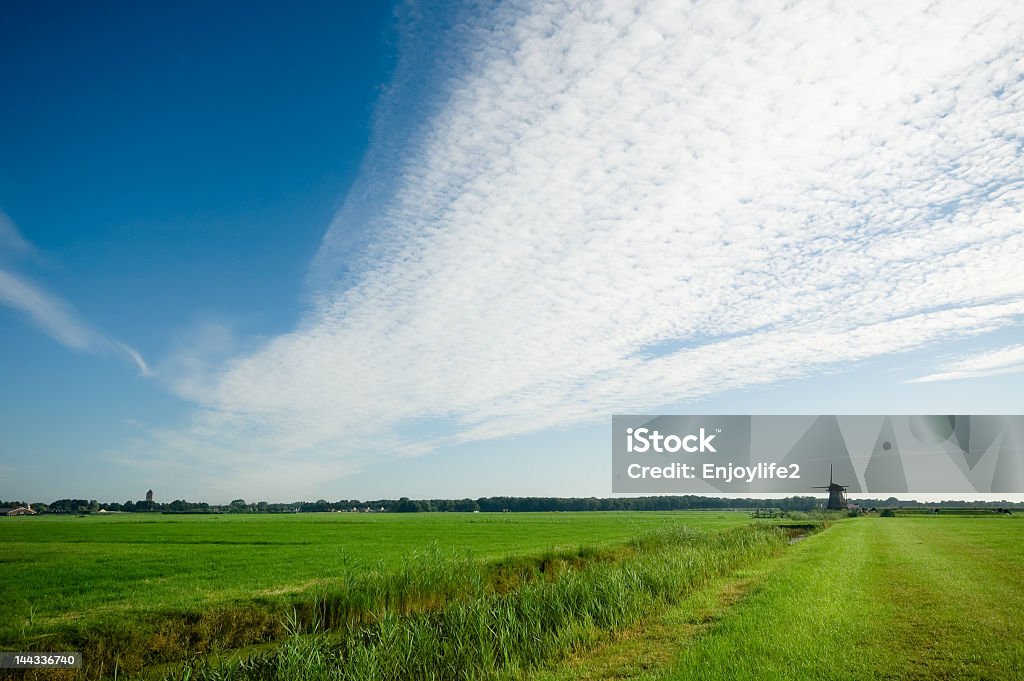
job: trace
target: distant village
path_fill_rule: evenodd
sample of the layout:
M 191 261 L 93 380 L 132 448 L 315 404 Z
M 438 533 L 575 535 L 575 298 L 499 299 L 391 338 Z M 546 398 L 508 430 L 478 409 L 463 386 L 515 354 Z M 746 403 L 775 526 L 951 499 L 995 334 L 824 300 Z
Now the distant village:
M 768 509 L 778 512 L 805 512 L 823 509 L 824 500 L 817 496 L 795 496 L 782 499 L 736 499 L 691 495 L 620 498 L 484 497 L 476 499 L 384 499 L 368 501 L 352 500 L 328 501 L 324 500 L 283 503 L 261 501 L 252 503 L 240 498 L 223 505 L 175 500 L 168 502 L 157 502 L 153 490 L 148 490 L 141 501 L 99 502 L 94 499 L 59 499 L 51 503 L 14 501 L 0 501 L 0 517 L 31 516 L 50 514 L 75 514 L 79 515 L 125 513 L 199 514 L 336 512 L 359 513 L 465 512 L 636 511 L 713 510 L 761 511 Z M 862 499 L 850 505 L 859 509 L 876 508 L 937 509 L 972 507 L 996 511 L 1009 508 L 1024 509 L 1024 503 L 1003 501 L 974 501 L 952 500 L 940 502 L 921 502 L 890 497 L 886 499 Z

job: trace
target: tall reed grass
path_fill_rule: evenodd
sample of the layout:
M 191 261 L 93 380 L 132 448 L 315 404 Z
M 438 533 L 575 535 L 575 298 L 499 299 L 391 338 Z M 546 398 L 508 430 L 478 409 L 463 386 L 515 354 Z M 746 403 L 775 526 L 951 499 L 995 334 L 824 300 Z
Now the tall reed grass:
M 528 669 L 589 644 L 598 631 L 628 626 L 655 610 L 678 601 L 709 580 L 780 552 L 786 544 L 786 534 L 777 527 L 760 524 L 726 531 L 705 532 L 685 528 L 669 529 L 638 537 L 625 546 L 552 555 L 501 565 L 480 565 L 469 558 L 440 554 L 416 557 L 395 573 L 357 573 L 307 608 L 295 608 L 288 624 L 290 635 L 277 650 L 230 664 L 187 662 L 164 681 L 423 681 L 511 679 Z

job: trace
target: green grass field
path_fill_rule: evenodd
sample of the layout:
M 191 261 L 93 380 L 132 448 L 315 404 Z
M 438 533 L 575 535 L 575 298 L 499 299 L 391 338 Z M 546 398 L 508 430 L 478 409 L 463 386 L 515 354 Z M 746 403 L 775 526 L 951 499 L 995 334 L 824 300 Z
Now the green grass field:
M 1024 521 L 994 518 L 866 518 L 840 524 L 827 533 L 808 539 L 711 633 L 687 648 L 676 669 L 654 678 L 668 679 L 859 678 L 917 679 L 1003 679 L 1024 677 Z
M 732 512 L 672 513 L 435 514 L 157 515 L 132 514 L 82 517 L 54 516 L 3 519 L 0 523 L 0 558 L 5 574 L 0 583 L 0 644 L 8 649 L 53 647 L 77 642 L 92 635 L 111 640 L 89 641 L 104 655 L 110 646 L 164 646 L 168 655 L 181 643 L 139 640 L 140 630 L 167 627 L 165 638 L 182 638 L 184 627 L 205 628 L 201 645 L 238 644 L 275 637 L 270 618 L 278 623 L 290 603 L 307 603 L 333 595 L 339 584 L 351 584 L 366 575 L 412 574 L 412 578 L 431 571 L 431 562 L 458 563 L 615 545 L 658 528 L 683 525 L 714 529 L 749 523 L 747 514 Z M 414 587 L 376 584 L 375 590 Z M 188 617 L 202 614 L 208 621 L 193 623 Z
M 545 681 L 577 679 L 641 679 L 651 681 L 797 679 L 907 679 L 1024 679 L 1024 519 L 988 516 L 974 517 L 933 517 L 861 518 L 845 520 L 792 546 L 783 556 L 716 582 L 684 604 L 646 622 L 643 629 L 536 675 Z
M 396 565 L 409 556 L 437 546 L 447 551 L 468 552 L 478 559 L 535 553 L 543 550 L 621 542 L 649 530 L 675 523 L 697 524 L 703 527 L 724 527 L 749 522 L 746 513 L 680 513 L 439 514 L 150 515 L 146 514 L 76 517 L 4 518 L 0 524 L 0 560 L 5 576 L 0 582 L 0 619 L 4 640 L 10 640 L 11 627 L 30 618 L 39 626 L 57 620 L 88 619 L 132 612 L 201 608 L 266 595 L 297 593 L 344 574 L 354 568 Z
M 91 667 L 86 678 L 108 677 L 116 660 L 120 672 L 145 669 L 147 678 L 208 680 L 485 679 L 683 681 L 693 679 L 1024 679 L 1024 519 L 989 515 L 844 518 L 791 544 L 773 522 L 754 522 L 744 513 L 585 513 L 577 514 L 486 514 L 234 516 L 137 516 L 26 519 L 0 523 L 0 559 L 9 578 L 1 581 L 5 649 L 77 643 L 103 665 Z M 188 652 L 241 648 L 204 660 L 181 662 Z

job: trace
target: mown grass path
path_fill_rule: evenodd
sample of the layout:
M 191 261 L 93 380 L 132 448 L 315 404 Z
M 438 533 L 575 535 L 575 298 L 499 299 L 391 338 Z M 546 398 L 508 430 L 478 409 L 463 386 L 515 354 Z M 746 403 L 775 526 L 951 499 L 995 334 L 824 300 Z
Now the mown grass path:
M 919 518 L 861 518 L 844 521 L 791 547 L 780 559 L 769 561 L 737 578 L 719 582 L 703 595 L 635 629 L 626 641 L 611 642 L 605 650 L 545 672 L 541 679 L 640 679 L 655 681 L 796 679 L 837 680 L 1024 679 L 1024 520 L 1013 518 Z M 639 656 L 658 664 L 638 663 Z M 737 602 L 735 591 L 744 592 Z
M 891 633 L 880 643 L 887 648 L 896 642 L 894 654 L 878 653 L 876 669 L 890 678 L 906 679 L 957 678 L 1024 678 L 1024 523 L 1017 521 L 955 519 L 945 520 L 922 518 L 884 524 L 876 536 L 879 553 L 887 559 L 878 561 L 872 574 L 873 591 L 884 599 L 883 611 Z

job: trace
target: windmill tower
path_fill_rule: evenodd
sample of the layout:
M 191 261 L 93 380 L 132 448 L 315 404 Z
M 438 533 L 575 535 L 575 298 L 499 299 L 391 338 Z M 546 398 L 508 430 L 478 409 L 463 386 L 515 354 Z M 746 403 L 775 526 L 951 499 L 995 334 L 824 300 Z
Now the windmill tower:
M 841 485 L 833 481 L 832 467 L 830 464 L 830 482 L 828 486 L 816 486 L 815 489 L 827 489 L 829 493 L 829 498 L 826 507 L 827 510 L 844 510 L 847 508 L 846 491 L 849 486 Z

